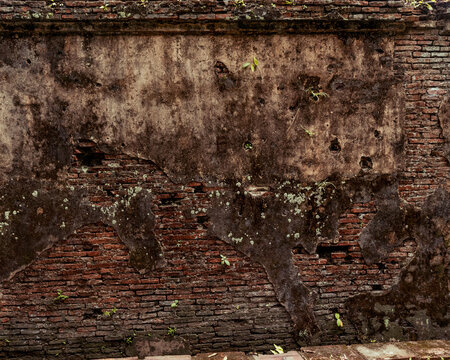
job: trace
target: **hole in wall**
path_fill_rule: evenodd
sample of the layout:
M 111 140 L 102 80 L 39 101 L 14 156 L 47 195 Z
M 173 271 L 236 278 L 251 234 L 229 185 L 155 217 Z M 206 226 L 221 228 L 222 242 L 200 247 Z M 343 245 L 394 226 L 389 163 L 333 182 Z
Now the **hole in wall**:
M 381 138 L 381 134 L 380 131 L 376 130 L 374 130 L 374 134 L 375 138 L 380 139 Z
M 378 263 L 376 264 L 381 273 L 385 273 L 386 268 L 385 264 L 381 263 Z
M 384 54 L 384 50 L 380 48 L 378 48 L 377 47 L 376 52 L 380 54 Z
M 362 156 L 360 161 L 360 165 L 362 169 L 364 169 L 368 170 L 373 168 L 373 163 L 370 157 Z
M 253 149 L 253 145 L 250 141 L 246 141 L 243 146 L 246 151 L 252 150 Z
M 92 142 L 86 141 L 76 147 L 76 153 L 75 155 L 79 163 L 84 166 L 97 166 L 102 164 L 102 162 L 105 158 L 105 154 L 98 149 Z
M 178 197 L 176 193 L 167 193 L 161 195 L 168 195 L 168 197 L 164 197 L 160 199 L 161 206 L 162 205 L 168 205 L 179 204 L 182 199 L 183 198 Z
M 25 61 L 29 64 L 31 64 L 31 60 L 29 59 L 28 59 Z
M 372 284 L 372 289 L 375 290 L 382 290 L 382 285 L 378 284 L 374 284 L 373 286 Z
M 209 217 L 206 215 L 202 216 L 197 216 L 197 222 L 202 225 L 209 221 Z
M 347 245 L 332 245 L 324 244 L 322 245 L 318 245 L 316 249 L 316 253 L 318 254 L 320 258 L 323 258 L 327 260 L 327 263 L 333 263 L 334 261 L 334 255 L 332 254 L 345 254 L 344 258 L 346 259 L 344 260 L 349 260 L 348 249 L 349 251 L 349 246 Z
M 337 153 L 341 151 L 341 147 L 337 138 L 336 138 L 332 140 L 330 144 L 329 149 L 332 152 Z
M 92 309 L 88 309 L 83 315 L 83 319 L 92 319 L 97 318 L 97 316 L 104 314 L 100 308 L 94 308 Z
M 200 186 L 196 186 L 192 187 L 194 188 L 194 193 L 206 193 L 206 191 L 203 185 L 198 185 Z
M 116 195 L 109 189 L 105 189 L 107 195 L 111 197 L 113 197 Z
M 228 73 L 229 75 L 229 70 L 226 65 L 222 62 L 217 60 L 214 66 L 214 69 L 216 76 L 220 78 L 227 77 Z

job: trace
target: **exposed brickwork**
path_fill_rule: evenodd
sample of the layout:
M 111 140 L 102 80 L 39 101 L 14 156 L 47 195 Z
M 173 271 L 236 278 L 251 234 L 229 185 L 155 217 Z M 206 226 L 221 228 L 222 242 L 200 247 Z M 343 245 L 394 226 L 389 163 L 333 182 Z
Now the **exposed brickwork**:
M 316 294 L 317 299 L 314 310 L 316 315 L 323 327 L 327 328 L 326 335 L 320 338 L 322 343 L 331 343 L 337 340 L 344 341 L 355 341 L 355 333 L 351 325 L 345 322 L 346 307 L 345 303 L 348 299 L 357 294 L 368 293 L 378 295 L 391 288 L 399 279 L 401 269 L 411 261 L 414 255 L 416 247 L 414 241 L 405 241 L 403 245 L 395 249 L 385 261 L 377 264 L 367 265 L 362 256 L 360 247 L 357 240 L 362 230 L 376 213 L 374 202 L 367 203 L 355 203 L 350 211 L 342 215 L 339 221 L 339 235 L 335 242 L 325 242 L 319 243 L 315 254 L 307 254 L 302 247 L 293 251 L 294 260 L 299 270 L 299 276 Z M 335 324 L 334 313 L 340 313 L 344 322 L 344 329 L 339 329 Z
M 229 347 L 244 350 L 262 350 L 279 343 L 294 346 L 292 327 L 285 309 L 279 304 L 262 268 L 221 241 L 206 237 L 200 213 L 195 221 L 185 220 L 183 212 L 193 199 L 200 200 L 207 196 L 201 185 L 195 183 L 185 186 L 172 184 L 153 164 L 122 156 L 106 156 L 101 165 L 89 166 L 79 164 L 73 168 L 71 183 L 75 186 L 86 186 L 91 194 L 91 201 L 98 204 L 110 202 L 113 195 L 134 191 L 139 183 L 144 191 L 151 190 L 155 196 L 156 233 L 162 245 L 167 265 L 163 270 L 141 275 L 129 265 L 129 252 L 113 229 L 101 224 L 85 226 L 68 239 L 43 252 L 34 263 L 3 284 L 0 290 L 3 295 L 1 302 L 2 334 L 10 340 L 3 351 L 34 351 L 38 354 L 64 354 L 65 358 L 73 352 L 83 351 L 91 356 L 120 355 L 126 345 L 124 340 L 136 330 L 140 334 L 167 335 L 168 327 L 176 327 L 176 334 L 190 340 L 193 352 Z M 54 301 L 58 288 L 70 298 L 60 303 Z M 117 314 L 106 318 L 102 313 L 117 307 Z M 226 256 L 230 263 L 229 267 L 221 264 L 220 254 Z M 173 300 L 179 300 L 178 307 L 171 308 Z
M 449 62 L 450 38 L 441 34 L 436 30 L 429 31 L 412 32 L 404 35 L 398 35 L 395 39 L 395 53 L 394 62 L 399 75 L 404 76 L 404 84 L 406 95 L 404 129 L 406 138 L 404 171 L 399 189 L 400 195 L 409 202 L 419 204 L 437 187 L 449 180 L 448 161 L 444 156 L 443 147 L 445 141 L 437 113 L 449 88 Z
M 236 2 L 232 1 L 155 1 L 151 0 L 117 1 L 113 0 L 103 1 L 94 0 L 80 1 L 66 1 L 62 0 L 48 1 L 37 1 L 1 0 L 0 5 L 0 18 L 4 19 L 57 20 L 136 19 L 196 20 L 223 20 L 252 19 L 259 20 L 266 19 L 270 20 L 285 19 L 326 19 L 367 20 L 377 19 L 382 20 L 402 20 L 410 22 L 416 21 L 423 17 L 427 17 L 427 11 L 405 6 L 404 2 L 399 0 L 363 1 L 348 0 L 338 1 L 319 0 L 311 1 L 253 1 Z

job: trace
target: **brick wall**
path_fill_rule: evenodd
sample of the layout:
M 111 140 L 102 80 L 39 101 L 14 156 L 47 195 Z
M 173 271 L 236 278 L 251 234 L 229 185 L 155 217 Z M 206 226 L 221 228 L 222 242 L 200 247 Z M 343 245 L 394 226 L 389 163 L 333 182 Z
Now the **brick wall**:
M 395 66 L 399 75 L 405 78 L 404 84 L 406 95 L 404 127 L 406 140 L 405 161 L 399 192 L 404 199 L 411 203 L 419 204 L 440 184 L 444 184 L 449 177 L 448 162 L 444 155 L 444 146 L 443 130 L 438 118 L 438 111 L 448 91 L 449 83 L 449 56 L 450 44 L 448 35 L 442 35 L 440 31 L 436 29 L 425 31 L 412 31 L 407 34 L 395 36 Z
M 44 1 L 0 0 L 0 18 L 7 20 L 18 20 L 22 19 L 39 20 L 85 20 L 108 19 L 139 19 L 206 20 L 235 20 L 239 18 L 248 19 L 248 17 L 259 20 L 266 19 L 270 20 L 285 19 L 329 19 L 362 20 L 376 19 L 387 20 L 401 20 L 411 22 L 428 17 L 428 12 L 406 6 L 402 0 L 361 1 L 350 0 L 334 1 L 323 0 L 307 1 L 287 1 L 283 0 L 267 1 L 256 1 L 252 0 L 239 3 L 232 1 L 169 1 L 165 0 L 159 1 L 152 0 L 144 1 L 139 0 L 125 1 L 107 0 L 103 1 L 93 0 L 78 1 L 48 0 Z
M 208 192 L 217 190 L 200 183 L 174 184 L 153 163 L 116 154 L 102 154 L 91 142 L 82 142 L 75 152 L 69 177 L 71 186 L 86 188 L 93 206 L 107 205 L 131 191 L 151 191 L 154 197 L 155 234 L 162 247 L 168 266 L 145 276 L 129 266 L 129 251 L 111 227 L 97 223 L 84 226 L 71 236 L 41 253 L 32 264 L 0 285 L 0 356 L 7 358 L 45 357 L 54 358 L 118 356 L 128 347 L 125 339 L 136 331 L 138 335 L 166 336 L 169 327 L 177 329 L 177 334 L 189 340 L 193 352 L 223 350 L 264 351 L 275 343 L 291 349 L 295 346 L 293 327 L 287 312 L 277 300 L 273 288 L 262 267 L 220 240 L 206 236 L 208 220 L 203 211 L 191 217 L 185 214 L 193 208 L 208 208 Z M 143 6 L 137 1 L 107 1 L 108 9 L 101 9 L 104 1 L 56 1 L 53 7 L 49 1 L 0 0 L 0 18 L 3 22 L 23 20 L 37 21 L 115 19 L 163 19 L 232 20 L 261 17 L 265 20 L 302 19 L 397 20 L 415 24 L 405 32 L 395 35 L 394 67 L 398 76 L 403 78 L 406 95 L 404 126 L 405 137 L 404 162 L 398 191 L 404 200 L 417 206 L 436 188 L 443 185 L 449 178 L 448 163 L 444 151 L 445 140 L 437 114 L 448 89 L 450 38 L 435 20 L 444 17 L 446 11 L 443 3 L 438 18 L 424 10 L 404 7 L 402 1 L 333 1 L 295 2 L 275 1 L 264 5 L 265 14 L 258 15 L 259 3 L 247 1 L 245 7 L 219 1 L 185 2 L 149 1 Z M 345 319 L 345 301 L 358 294 L 380 294 L 398 281 L 401 270 L 415 256 L 416 244 L 409 239 L 395 249 L 384 262 L 372 265 L 365 264 L 357 240 L 360 233 L 377 211 L 373 201 L 354 205 L 340 218 L 337 242 L 320 242 L 316 254 L 307 254 L 302 248 L 294 249 L 293 256 L 301 279 L 316 295 L 315 313 L 322 327 L 327 330 L 321 339 L 322 343 L 356 341 L 355 331 Z M 344 314 L 344 330 L 335 329 L 334 312 Z M 69 298 L 59 302 L 54 300 L 59 289 Z M 85 151 L 99 155 L 95 159 L 81 160 Z M 225 255 L 230 262 L 230 267 L 221 264 L 220 255 Z M 114 308 L 118 310 L 112 317 L 103 314 Z M 178 307 L 170 307 L 174 300 L 179 300 Z
M 264 350 L 276 343 L 294 346 L 293 329 L 286 311 L 279 303 L 262 267 L 254 263 L 222 241 L 207 237 L 201 213 L 193 220 L 186 219 L 183 214 L 194 202 L 200 206 L 206 201 L 207 190 L 199 182 L 186 185 L 174 184 L 152 163 L 130 158 L 124 155 L 114 156 L 106 155 L 100 164 L 91 166 L 75 161 L 71 174 L 70 185 L 88 188 L 92 204 L 109 204 L 115 198 L 138 188 L 154 193 L 155 233 L 162 246 L 167 265 L 162 270 L 140 275 L 130 264 L 128 250 L 113 229 L 101 224 L 93 224 L 82 227 L 72 236 L 40 254 L 39 258 L 0 287 L 1 325 L 2 333 L 9 341 L 2 351 L 10 357 L 23 351 L 35 351 L 38 356 L 61 354 L 65 359 L 72 353 L 83 353 L 95 358 L 107 355 L 119 356 L 126 346 L 125 339 L 135 332 L 139 335 L 167 336 L 168 328 L 176 328 L 176 335 L 188 339 L 194 352 L 228 348 L 239 350 Z M 58 289 L 68 296 L 67 300 L 61 302 L 55 301 Z M 111 317 L 105 317 L 102 313 L 115 307 L 118 311 Z M 220 255 L 226 256 L 231 266 L 222 265 Z M 84 142 L 81 147 L 84 151 L 92 144 Z M 179 303 L 175 309 L 170 306 L 176 299 Z

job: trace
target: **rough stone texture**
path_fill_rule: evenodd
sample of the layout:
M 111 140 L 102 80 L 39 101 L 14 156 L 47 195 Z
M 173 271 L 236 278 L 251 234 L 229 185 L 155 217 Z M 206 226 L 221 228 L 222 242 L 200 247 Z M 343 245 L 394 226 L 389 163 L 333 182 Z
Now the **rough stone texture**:
M 0 277 L 0 356 L 10 358 L 85 358 L 155 353 L 177 343 L 195 353 L 212 350 L 266 351 L 275 343 L 290 349 L 299 344 L 337 343 L 372 340 L 448 338 L 449 205 L 448 182 L 448 96 L 449 34 L 446 4 L 438 4 L 437 12 L 408 8 L 396 1 L 322 2 L 289 4 L 212 2 L 112 2 L 82 1 L 18 1 L 0 1 Z M 256 72 L 241 66 L 258 58 Z M 335 314 L 340 314 L 344 327 L 336 326 Z M 174 338 L 168 337 L 168 328 L 176 329 Z
M 254 183 L 266 184 L 283 177 L 316 182 L 338 172 L 344 179 L 360 173 L 362 157 L 370 157 L 370 167 L 377 173 L 393 173 L 402 163 L 398 157 L 403 146 L 402 129 L 404 96 L 401 83 L 395 79 L 392 60 L 393 44 L 384 36 L 373 37 L 355 34 L 346 36 L 329 35 L 287 36 L 280 35 L 243 37 L 181 36 L 116 37 L 66 36 L 25 37 L 18 40 L 6 34 L 1 43 L 2 79 L 2 116 L 5 124 L 18 124 L 3 128 L 2 137 L 3 151 L 1 167 L 3 177 L 25 175 L 52 179 L 70 163 L 71 138 L 92 139 L 102 147 L 155 161 L 173 180 L 223 180 L 251 175 Z M 252 61 L 255 55 L 259 63 L 256 73 L 242 67 L 243 62 Z M 324 91 L 328 96 L 313 100 L 310 91 Z M 330 151 L 329 146 L 336 138 L 341 150 Z M 224 66 L 219 75 L 216 67 L 219 60 Z M 253 148 L 245 152 L 246 141 Z M 54 157 L 56 162 L 47 160 Z

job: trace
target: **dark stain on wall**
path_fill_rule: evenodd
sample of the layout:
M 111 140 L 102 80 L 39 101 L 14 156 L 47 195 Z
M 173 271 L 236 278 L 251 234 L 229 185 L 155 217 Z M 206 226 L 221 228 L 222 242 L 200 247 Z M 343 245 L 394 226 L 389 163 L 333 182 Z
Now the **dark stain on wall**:
M 83 186 L 77 187 L 48 182 L 28 181 L 10 182 L 1 188 L 2 197 L 1 208 L 2 220 L 0 230 L 1 241 L 0 264 L 0 276 L 4 279 L 9 277 L 14 272 L 33 261 L 40 252 L 71 234 L 83 224 L 101 221 L 114 227 L 131 251 L 131 264 L 140 271 L 147 272 L 163 265 L 164 261 L 162 250 L 154 236 L 154 220 L 151 208 L 152 200 L 151 195 L 145 192 L 130 192 L 128 196 L 112 202 L 109 206 L 97 206 L 89 201 Z
M 446 190 L 439 189 L 425 201 L 420 211 L 411 209 L 399 209 L 397 205 L 383 210 L 388 214 L 394 209 L 393 219 L 397 218 L 396 222 L 388 221 L 384 222 L 385 233 L 381 235 L 377 229 L 382 222 L 381 208 L 374 219 L 366 228 L 360 238 L 362 242 L 367 242 L 368 238 L 372 238 L 372 244 L 377 244 L 377 248 L 387 252 L 391 249 L 392 244 L 407 236 L 411 236 L 418 244 L 416 256 L 403 271 L 399 283 L 383 295 L 375 296 L 365 295 L 357 296 L 349 300 L 348 305 L 350 319 L 357 329 L 360 340 L 365 341 L 373 339 L 380 341 L 388 341 L 393 338 L 400 340 L 415 340 L 448 337 L 450 329 L 448 311 L 450 302 L 448 288 L 450 256 L 449 252 L 450 196 Z M 372 253 L 382 255 L 371 246 L 365 249 L 367 260 L 373 260 Z M 399 224 L 403 224 L 403 229 L 399 229 Z

